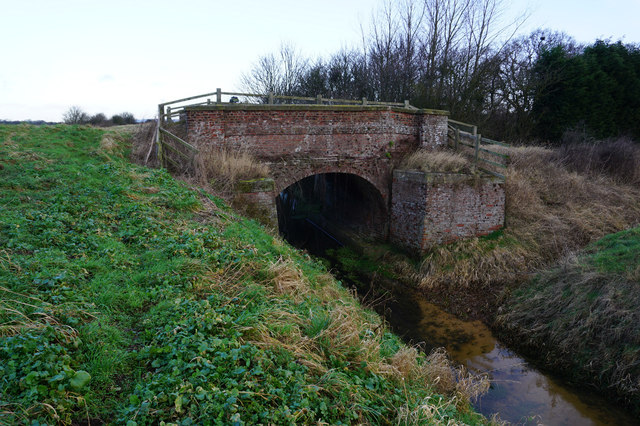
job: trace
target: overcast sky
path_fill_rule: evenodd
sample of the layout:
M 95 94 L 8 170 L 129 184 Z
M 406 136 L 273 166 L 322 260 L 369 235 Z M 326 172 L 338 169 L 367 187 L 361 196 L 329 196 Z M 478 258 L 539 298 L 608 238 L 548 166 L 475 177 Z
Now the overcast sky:
M 37 119 L 60 121 L 64 112 L 74 104 L 90 114 L 102 112 L 108 116 L 125 111 L 131 112 L 138 118 L 153 118 L 159 102 L 215 91 L 218 86 L 225 91 L 240 90 L 240 74 L 248 71 L 260 55 L 276 51 L 282 42 L 292 42 L 305 56 L 327 55 L 342 48 L 361 44 L 361 26 L 367 26 L 374 8 L 385 0 L 238 0 L 232 1 L 210 0 L 150 1 L 140 0 L 0 0 L 0 39 L 2 43 L 0 70 L 0 119 L 16 120 Z M 600 37 L 632 43 L 640 43 L 640 0 L 506 0 L 506 17 L 515 16 L 528 9 L 532 13 L 522 30 L 525 34 L 538 27 L 566 32 L 581 42 L 591 43 Z

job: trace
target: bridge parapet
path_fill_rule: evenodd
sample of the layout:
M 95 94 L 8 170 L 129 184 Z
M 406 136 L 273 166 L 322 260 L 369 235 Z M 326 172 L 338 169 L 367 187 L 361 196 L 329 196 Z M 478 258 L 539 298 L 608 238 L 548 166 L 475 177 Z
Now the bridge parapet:
M 228 104 L 185 107 L 189 139 L 203 137 L 212 143 L 236 149 L 250 149 L 257 157 L 276 158 L 294 153 L 306 153 L 310 155 L 346 155 L 358 157 L 375 157 L 409 149 L 424 148 L 436 148 L 447 144 L 447 112 L 420 109 L 383 106 L 288 105 L 269 105 Z

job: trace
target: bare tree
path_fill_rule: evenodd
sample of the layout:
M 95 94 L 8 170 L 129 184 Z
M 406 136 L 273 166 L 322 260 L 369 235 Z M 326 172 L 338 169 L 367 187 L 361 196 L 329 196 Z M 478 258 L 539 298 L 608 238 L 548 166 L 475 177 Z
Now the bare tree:
M 298 52 L 293 45 L 284 43 L 280 47 L 278 54 L 268 54 L 261 57 L 248 74 L 243 74 L 241 78 L 241 83 L 244 90 L 252 93 L 261 94 L 273 93 L 279 95 L 296 95 L 300 86 L 300 81 L 304 74 L 309 69 L 309 61 Z
M 89 122 L 89 117 L 80 107 L 76 106 L 72 106 L 64 113 L 63 118 L 64 123 L 69 124 L 85 124 Z

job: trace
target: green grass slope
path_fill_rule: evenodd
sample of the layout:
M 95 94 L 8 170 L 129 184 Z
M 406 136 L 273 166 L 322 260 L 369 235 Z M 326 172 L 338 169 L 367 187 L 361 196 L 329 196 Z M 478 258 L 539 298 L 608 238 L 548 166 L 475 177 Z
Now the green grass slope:
M 538 275 L 531 285 L 522 287 L 511 295 L 505 304 L 507 313 L 498 316 L 496 323 L 508 331 L 514 342 L 533 353 L 543 356 L 546 364 L 555 367 L 581 382 L 591 383 L 630 403 L 635 410 L 640 411 L 640 226 L 609 235 L 589 245 L 579 256 L 568 259 L 565 264 L 552 270 Z
M 189 424 L 348 424 L 353 423 L 396 424 L 487 423 L 470 409 L 467 397 L 475 390 L 463 372 L 453 369 L 441 352 L 425 357 L 389 333 L 376 315 L 361 308 L 350 292 L 341 287 L 321 266 L 265 232 L 253 222 L 236 217 L 220 201 L 171 178 L 166 172 L 128 164 L 124 139 L 93 128 L 66 126 L 0 126 L 0 423 Z

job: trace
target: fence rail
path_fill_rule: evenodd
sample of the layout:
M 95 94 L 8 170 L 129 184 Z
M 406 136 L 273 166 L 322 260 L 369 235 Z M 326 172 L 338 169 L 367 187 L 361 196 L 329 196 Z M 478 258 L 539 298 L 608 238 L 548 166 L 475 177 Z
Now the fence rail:
M 477 131 L 477 126 L 449 119 L 448 122 L 448 140 L 450 145 L 456 150 L 473 157 L 473 162 L 475 168 L 504 180 L 505 176 L 502 172 L 506 167 L 510 157 L 506 154 L 494 151 L 490 149 L 491 145 L 509 147 L 509 144 L 483 137 Z M 488 148 L 482 146 L 489 146 Z

